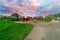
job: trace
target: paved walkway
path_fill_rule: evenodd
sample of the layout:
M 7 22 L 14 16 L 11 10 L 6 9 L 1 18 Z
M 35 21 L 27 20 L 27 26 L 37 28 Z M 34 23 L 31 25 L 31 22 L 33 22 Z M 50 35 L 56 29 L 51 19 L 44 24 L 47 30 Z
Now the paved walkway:
M 25 40 L 42 40 L 43 37 L 45 37 L 45 29 L 41 26 L 43 26 L 43 23 L 37 23 L 33 25 L 35 26 L 34 27 L 30 34 L 27 36 Z
M 53 19 L 53 21 L 49 23 L 50 22 L 45 22 L 35 23 L 31 23 L 34 24 L 34 28 L 33 29 L 30 33 L 25 39 L 26 40 L 60 40 L 60 21 L 54 21 Z M 53 28 L 51 25 L 52 22 L 54 26 L 55 25 Z
M 49 24 L 51 23 L 47 23 L 41 22 L 39 23 L 33 23 L 34 25 L 34 27 L 30 34 L 24 39 L 27 40 L 60 40 L 60 22 L 58 23 L 59 22 L 55 23 L 55 27 L 57 28 L 52 28 Z

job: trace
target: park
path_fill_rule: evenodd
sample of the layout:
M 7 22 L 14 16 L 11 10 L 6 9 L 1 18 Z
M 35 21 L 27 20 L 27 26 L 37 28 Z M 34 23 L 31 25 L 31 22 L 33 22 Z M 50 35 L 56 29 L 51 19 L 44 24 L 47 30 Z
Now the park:
M 60 40 L 60 0 L 0 0 L 0 40 Z
M 19 18 L 19 15 L 15 13 L 11 14 L 13 15 L 6 17 L 8 16 L 0 16 L 0 40 L 50 40 L 50 39 L 51 37 L 53 40 L 57 40 L 57 39 L 53 39 L 56 38 L 56 37 L 53 38 L 50 36 L 51 35 L 53 36 L 58 35 L 59 35 L 58 31 L 59 33 L 60 24 L 59 26 L 60 22 L 60 21 L 56 19 L 57 21 L 58 22 L 54 21 L 51 20 L 53 20 L 55 15 L 54 16 L 50 15 L 49 15 L 44 18 L 42 16 L 36 17 L 32 18 L 34 17 L 29 17 L 29 16 L 25 18 L 24 16 Z M 45 37 L 46 35 L 46 39 Z M 58 37 L 60 36 L 56 36 Z M 49 38 L 47 38 L 48 36 Z M 55 31 L 56 31 L 56 32 L 55 33 Z M 46 33 L 45 34 L 45 32 L 46 32 Z M 54 32 L 54 35 L 53 34 Z M 50 34 L 50 33 L 51 33 L 51 34 Z M 59 39 L 60 39 L 60 38 L 59 38 Z

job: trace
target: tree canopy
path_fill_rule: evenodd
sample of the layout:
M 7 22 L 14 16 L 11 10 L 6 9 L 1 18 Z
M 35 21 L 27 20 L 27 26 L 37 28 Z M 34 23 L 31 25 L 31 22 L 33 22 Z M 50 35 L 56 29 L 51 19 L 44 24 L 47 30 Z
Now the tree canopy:
M 54 14 L 55 17 L 60 17 L 60 11 L 58 14 Z

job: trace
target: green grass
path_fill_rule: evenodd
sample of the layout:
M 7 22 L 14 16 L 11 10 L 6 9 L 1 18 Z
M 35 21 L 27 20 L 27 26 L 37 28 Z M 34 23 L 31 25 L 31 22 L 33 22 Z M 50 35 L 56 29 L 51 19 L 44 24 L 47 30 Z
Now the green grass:
M 0 40 L 24 40 L 25 37 L 29 34 L 33 27 L 33 25 L 32 24 L 22 23 L 16 23 L 4 20 L 0 20 Z
M 52 21 L 46 20 L 36 20 L 36 22 L 50 22 Z

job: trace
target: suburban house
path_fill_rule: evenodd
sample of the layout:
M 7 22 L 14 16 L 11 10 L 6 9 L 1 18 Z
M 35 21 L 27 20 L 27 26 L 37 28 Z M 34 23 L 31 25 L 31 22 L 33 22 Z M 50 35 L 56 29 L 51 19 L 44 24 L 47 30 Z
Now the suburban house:
M 44 17 L 43 16 L 30 17 L 30 16 L 26 16 L 26 17 L 25 16 L 19 16 L 19 17 L 16 17 L 16 15 L 19 15 L 15 13 L 14 16 L 11 16 L 12 14 L 3 14 L 4 17 L 6 16 L 7 17 L 10 18 L 10 20 L 12 20 L 12 21 L 34 21 L 34 20 L 44 20 Z M 16 14 L 16 15 L 15 14 Z
M 43 20 L 45 19 L 41 16 L 42 17 L 34 17 L 34 20 Z
M 21 19 L 21 21 L 32 21 L 32 17 L 27 16 L 27 17 L 22 16 Z
M 60 20 L 60 17 L 55 17 L 55 20 Z

